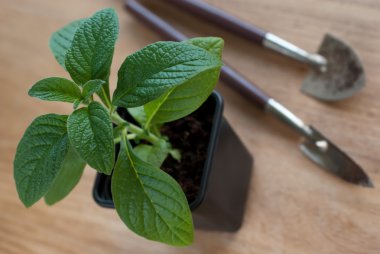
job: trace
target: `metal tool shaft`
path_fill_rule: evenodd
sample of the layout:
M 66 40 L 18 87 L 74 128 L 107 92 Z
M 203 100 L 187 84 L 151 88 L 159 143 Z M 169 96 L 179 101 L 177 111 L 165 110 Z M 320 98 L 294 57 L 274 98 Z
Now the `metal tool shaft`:
M 300 134 L 308 138 L 310 138 L 312 134 L 310 127 L 306 124 L 299 118 L 285 107 L 272 98 L 267 102 L 266 111 L 274 115 L 275 116 L 287 125 L 289 126 Z
M 190 13 L 198 16 L 223 28 L 229 31 L 239 35 L 253 42 L 275 51 L 276 52 L 297 60 L 310 65 L 322 71 L 326 70 L 327 60 L 322 55 L 310 53 L 283 39 L 271 33 L 265 31 L 252 24 L 239 19 L 219 9 L 200 0 L 165 0 L 176 6 L 185 9 Z
M 313 54 L 306 51 L 287 41 L 271 33 L 267 33 L 263 41 L 263 46 L 273 50 L 284 55 L 305 63 L 310 65 L 322 71 L 326 71 L 327 62 L 326 58 L 318 54 Z

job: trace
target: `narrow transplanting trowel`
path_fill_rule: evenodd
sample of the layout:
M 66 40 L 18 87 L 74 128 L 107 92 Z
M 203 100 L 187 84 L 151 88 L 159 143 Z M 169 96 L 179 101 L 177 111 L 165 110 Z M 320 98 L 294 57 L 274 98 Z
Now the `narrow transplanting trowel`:
M 226 84 L 235 89 L 248 99 L 256 104 L 260 109 L 273 114 L 300 134 L 305 137 L 305 141 L 301 146 L 301 151 L 311 160 L 323 168 L 344 180 L 352 183 L 368 187 L 373 187 L 373 184 L 362 168 L 336 146 L 315 129 L 311 126 L 307 125 L 300 119 L 283 106 L 231 68 L 225 65 L 222 69 L 221 78 Z M 126 4 L 127 9 L 137 17 L 158 32 L 170 40 L 179 41 L 187 40 L 186 36 L 177 31 L 169 24 L 163 20 L 134 0 L 128 0 Z
M 191 13 L 201 17 L 226 29 L 265 47 L 310 65 L 311 69 L 304 81 L 301 89 L 304 93 L 321 100 L 331 101 L 343 99 L 352 96 L 364 86 L 365 82 L 365 74 L 360 60 L 357 55 L 351 47 L 342 41 L 329 34 L 326 35 L 318 51 L 318 54 L 312 54 L 288 42 L 273 34 L 266 32 L 255 26 L 245 22 L 231 15 L 200 0 L 164 0 L 171 3 L 175 6 L 183 8 Z

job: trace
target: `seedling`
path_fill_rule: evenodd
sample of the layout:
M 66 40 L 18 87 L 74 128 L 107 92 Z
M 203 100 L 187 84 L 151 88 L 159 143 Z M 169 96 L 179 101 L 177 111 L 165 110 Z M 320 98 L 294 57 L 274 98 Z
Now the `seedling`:
M 167 138 L 160 133 L 160 127 L 167 122 L 176 120 L 185 116 L 196 110 L 209 97 L 217 82 L 222 65 L 221 56 L 223 40 L 215 37 L 196 38 L 181 42 L 157 42 L 147 46 L 127 57 L 118 71 L 117 87 L 111 99 L 109 87 L 110 68 L 113 56 L 115 43 L 118 37 L 118 19 L 114 9 L 104 9 L 85 19 L 74 21 L 53 34 L 50 41 L 50 47 L 57 61 L 69 74 L 72 80 L 59 77 L 51 77 L 38 81 L 29 91 L 30 96 L 49 101 L 59 101 L 73 103 L 74 111 L 69 115 L 48 114 L 37 117 L 26 130 L 18 146 L 14 162 L 14 176 L 19 196 L 25 206 L 30 207 L 43 197 L 49 206 L 66 197 L 80 179 L 86 164 L 99 172 L 109 175 L 113 172 L 111 189 L 116 210 L 122 220 L 132 231 L 145 238 L 177 246 L 188 245 L 192 242 L 194 233 L 191 213 L 185 196 L 178 183 L 159 168 L 168 155 L 180 161 L 180 151 L 173 149 Z M 116 111 L 117 106 L 127 108 L 129 112 L 140 125 L 134 124 L 121 118 Z M 115 146 L 119 142 L 121 147 L 115 164 Z

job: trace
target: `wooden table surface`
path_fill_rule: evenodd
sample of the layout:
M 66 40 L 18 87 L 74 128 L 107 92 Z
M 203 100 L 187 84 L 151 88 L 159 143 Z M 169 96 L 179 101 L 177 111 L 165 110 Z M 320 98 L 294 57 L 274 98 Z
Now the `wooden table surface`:
M 119 219 L 114 210 L 101 208 L 93 201 L 91 193 L 95 175 L 92 169 L 87 169 L 81 182 L 69 197 L 51 208 L 42 201 L 27 210 L 18 199 L 13 178 L 13 159 L 17 143 L 33 118 L 49 112 L 69 113 L 72 106 L 62 103 L 44 102 L 28 97 L 27 91 L 36 81 L 49 76 L 69 77 L 55 61 L 48 48 L 48 40 L 52 32 L 74 19 L 85 17 L 102 8 L 110 6 L 116 8 L 120 19 L 120 34 L 113 63 L 111 80 L 115 85 L 117 68 L 128 54 L 161 38 L 124 12 L 122 1 L 116 0 L 67 0 L 63 1 L 35 0 L 31 1 L 1 0 L 0 5 L 0 177 L 0 253 L 92 253 L 276 253 L 315 253 L 380 254 L 380 3 L 376 0 L 206 0 L 210 3 L 302 46 L 309 51 L 315 51 L 327 31 L 352 44 L 363 61 L 367 77 L 366 87 L 355 97 L 336 103 L 321 103 L 302 94 L 299 89 L 307 70 L 306 66 L 272 53 L 220 29 L 156 3 L 153 8 L 190 36 L 205 35 L 220 35 L 226 40 L 224 60 L 234 67 L 308 122 L 312 123 L 352 156 L 368 173 L 377 187 L 373 189 L 361 188 L 344 182 L 319 169 L 298 151 L 299 137 L 274 119 L 261 113 L 250 103 L 222 84 L 217 85 L 225 99 L 225 116 L 256 159 L 243 228 L 235 234 L 197 231 L 194 245 L 186 248 L 175 248 L 145 240 L 130 232 Z

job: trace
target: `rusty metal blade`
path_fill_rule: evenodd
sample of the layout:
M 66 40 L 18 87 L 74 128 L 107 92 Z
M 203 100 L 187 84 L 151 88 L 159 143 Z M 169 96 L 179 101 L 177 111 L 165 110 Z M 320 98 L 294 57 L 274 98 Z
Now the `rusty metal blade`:
M 326 70 L 323 71 L 316 68 L 312 68 L 305 79 L 301 89 L 304 93 L 322 100 L 333 101 L 347 98 L 358 92 L 365 84 L 365 75 L 362 63 L 352 48 L 347 44 L 331 35 L 327 34 L 324 39 L 319 49 L 318 53 L 326 58 L 327 62 Z
M 300 147 L 301 151 L 310 159 L 317 164 L 329 172 L 335 175 L 348 182 L 356 184 L 367 187 L 374 187 L 372 182 L 370 179 L 360 166 L 356 163 L 346 154 L 325 137 L 320 133 L 312 127 L 309 128 L 312 130 L 312 138 L 307 138 Z

